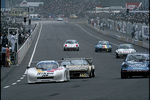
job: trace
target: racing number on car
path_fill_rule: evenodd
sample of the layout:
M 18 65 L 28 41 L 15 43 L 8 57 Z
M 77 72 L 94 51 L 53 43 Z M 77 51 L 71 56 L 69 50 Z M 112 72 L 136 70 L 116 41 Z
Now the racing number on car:
M 86 77 L 86 75 L 87 74 L 84 73 L 80 74 L 80 77 Z
M 37 74 L 42 76 L 40 77 L 46 77 L 50 75 L 48 74 L 54 74 L 52 73 L 39 73 Z
M 47 77 L 49 75 L 47 74 L 43 74 L 42 77 Z

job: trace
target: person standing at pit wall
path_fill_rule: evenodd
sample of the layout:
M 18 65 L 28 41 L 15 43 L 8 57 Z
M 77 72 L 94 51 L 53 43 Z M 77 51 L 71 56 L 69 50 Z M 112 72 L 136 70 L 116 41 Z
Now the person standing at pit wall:
M 6 45 L 6 67 L 10 67 L 11 63 L 10 58 L 10 49 L 8 45 Z
M 2 42 L 1 54 L 2 58 L 2 66 L 5 66 L 6 64 L 6 45 L 8 45 L 8 43 L 7 34 L 3 34 L 2 38 L 1 36 Z
M 15 33 L 12 33 L 10 39 L 12 51 L 14 54 L 15 50 L 15 46 L 17 38 L 16 37 Z

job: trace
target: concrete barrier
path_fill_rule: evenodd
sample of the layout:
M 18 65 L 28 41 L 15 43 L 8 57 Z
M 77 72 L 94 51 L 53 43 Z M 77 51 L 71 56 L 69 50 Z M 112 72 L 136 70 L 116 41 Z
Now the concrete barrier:
M 25 42 L 17 52 L 17 64 L 20 64 L 21 63 L 29 48 L 30 47 L 33 40 L 36 34 L 37 33 L 38 33 L 41 26 L 41 24 L 40 23 L 36 23 L 36 26 L 34 30 Z

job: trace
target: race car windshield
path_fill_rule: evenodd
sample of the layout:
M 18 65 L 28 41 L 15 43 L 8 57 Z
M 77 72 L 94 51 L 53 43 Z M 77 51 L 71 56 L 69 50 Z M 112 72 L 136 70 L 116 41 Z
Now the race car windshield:
M 108 45 L 110 43 L 106 41 L 104 42 L 101 41 L 97 44 Z
M 74 65 L 87 65 L 89 63 L 85 60 L 71 60 L 71 64 Z
M 66 44 L 71 44 L 78 43 L 76 41 L 66 41 Z
M 44 61 L 44 63 L 40 63 L 37 65 L 37 69 L 54 69 L 58 68 L 58 64 L 53 62 L 54 63 L 49 62 L 45 63 Z
M 131 45 L 121 45 L 120 44 L 119 49 L 133 49 L 133 46 Z
M 60 64 L 63 66 L 64 65 L 70 65 L 71 64 L 70 61 L 64 61 Z
M 127 57 L 127 61 L 140 62 L 148 61 L 149 59 L 150 58 L 143 55 L 131 55 Z

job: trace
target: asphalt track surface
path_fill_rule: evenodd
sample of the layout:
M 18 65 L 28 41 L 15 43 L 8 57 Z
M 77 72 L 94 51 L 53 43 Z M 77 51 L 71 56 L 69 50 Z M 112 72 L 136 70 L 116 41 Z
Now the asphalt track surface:
M 93 58 L 93 63 L 96 69 L 95 71 L 96 77 L 94 78 L 72 79 L 68 82 L 60 83 L 48 83 L 28 84 L 24 73 L 27 66 L 31 57 L 36 40 L 37 40 L 38 34 L 37 35 L 22 63 L 13 70 L 8 77 L 4 79 L 1 83 L 1 100 L 149 100 L 149 78 L 138 77 L 134 77 L 129 79 L 120 79 L 120 70 L 123 59 L 116 59 L 114 53 L 118 45 L 123 42 L 107 36 L 101 34 L 94 30 L 89 27 L 82 24 L 61 22 L 48 22 L 44 21 L 46 22 L 42 22 L 42 28 L 40 36 L 34 56 L 32 62 L 36 62 L 42 60 L 58 60 L 64 57 L 88 57 Z M 104 52 L 100 53 L 94 53 L 94 47 L 99 40 L 109 40 L 112 44 L 112 53 L 108 53 Z M 80 47 L 80 51 L 63 51 L 63 42 L 68 39 L 75 39 L 79 41 Z M 143 48 L 138 46 L 134 46 L 138 52 L 148 52 L 148 49 Z

